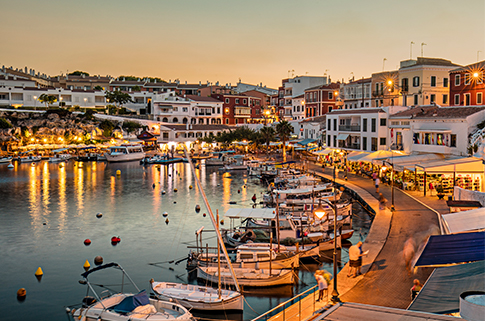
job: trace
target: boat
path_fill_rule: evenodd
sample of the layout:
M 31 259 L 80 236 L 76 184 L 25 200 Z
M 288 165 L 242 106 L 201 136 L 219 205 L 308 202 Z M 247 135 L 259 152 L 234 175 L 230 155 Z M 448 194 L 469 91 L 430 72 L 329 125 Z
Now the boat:
M 108 162 L 116 162 L 133 161 L 140 160 L 145 158 L 145 153 L 142 146 L 137 144 L 136 145 L 126 144 L 122 144 L 124 145 L 114 146 L 110 147 L 108 153 L 105 154 L 106 158 Z
M 2 157 L 4 158 L 0 158 L 0 164 L 4 164 L 9 163 L 12 161 L 12 157 Z
M 215 166 L 222 167 L 227 164 L 228 164 L 228 162 L 220 158 L 209 158 L 211 159 L 206 159 L 204 162 L 205 166 Z
M 166 165 L 176 163 L 184 162 L 185 159 L 180 157 L 169 158 L 168 156 L 155 155 L 155 156 L 148 158 L 147 157 L 142 159 L 141 162 L 143 164 L 159 164 Z
M 239 285 L 242 285 L 248 287 L 264 287 L 291 284 L 295 283 L 295 275 L 292 269 L 263 269 L 233 268 Z M 221 268 L 219 273 L 217 267 L 199 267 L 197 269 L 197 278 L 205 280 L 214 283 L 218 283 L 220 278 L 221 284 L 234 285 L 234 281 L 228 268 Z
M 77 309 L 69 308 L 70 314 L 74 320 L 85 320 L 116 321 L 167 320 L 194 320 L 192 314 L 184 307 L 174 302 L 164 301 L 159 299 L 149 298 L 145 290 L 140 291 L 125 271 L 119 264 L 112 262 L 92 269 L 82 274 L 83 279 L 80 283 L 88 286 L 88 295 L 91 290 L 94 296 L 87 296 L 83 298 L 81 307 Z M 128 279 L 137 291 L 137 294 L 129 293 L 107 293 L 103 292 L 98 295 L 89 281 L 88 277 L 91 273 L 106 269 L 111 268 L 121 270 L 122 274 L 122 280 Z
M 29 163 L 41 161 L 41 156 L 35 156 L 32 155 L 28 156 L 23 156 L 16 158 L 18 159 L 13 159 L 19 161 L 21 163 Z
M 151 279 L 151 287 L 157 298 L 165 300 L 172 300 L 189 309 L 211 311 L 217 311 L 221 310 L 228 311 L 242 311 L 244 306 L 244 298 L 239 292 L 225 289 L 219 290 L 211 287 L 185 284 L 170 282 L 156 282 Z
M 54 163 L 67 161 L 73 157 L 69 154 L 55 154 L 55 155 L 49 158 L 49 162 Z
M 247 165 L 235 163 L 236 164 L 227 164 L 222 167 L 223 170 L 226 171 L 246 170 L 248 169 Z

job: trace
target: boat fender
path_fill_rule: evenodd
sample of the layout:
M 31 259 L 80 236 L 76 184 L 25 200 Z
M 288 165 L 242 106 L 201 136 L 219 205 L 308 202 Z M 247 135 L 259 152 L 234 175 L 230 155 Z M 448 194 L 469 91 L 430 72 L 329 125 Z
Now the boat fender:
M 85 239 L 84 241 L 84 245 L 89 246 L 91 244 L 91 240 L 89 239 Z
M 96 256 L 94 259 L 94 261 L 95 265 L 99 265 L 103 264 L 103 257 L 101 256 Z

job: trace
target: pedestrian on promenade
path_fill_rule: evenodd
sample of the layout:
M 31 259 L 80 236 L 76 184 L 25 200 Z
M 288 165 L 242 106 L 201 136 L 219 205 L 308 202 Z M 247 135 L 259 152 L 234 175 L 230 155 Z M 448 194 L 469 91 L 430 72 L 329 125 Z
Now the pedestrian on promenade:
M 419 280 L 418 279 L 414 279 L 413 283 L 413 287 L 411 289 L 411 296 L 412 300 L 414 300 L 416 296 L 420 291 L 422 288 L 422 286 Z
M 376 177 L 375 181 L 376 193 L 379 193 L 379 187 L 380 181 L 379 177 Z
M 404 243 L 403 250 L 403 256 L 405 263 L 406 269 L 408 273 L 408 275 L 411 275 L 412 271 L 412 261 L 414 257 L 415 253 L 416 244 L 413 238 L 411 237 Z
M 386 203 L 387 203 L 387 199 L 384 197 L 382 193 L 379 193 L 379 209 L 381 210 L 385 209 Z
M 253 204 L 254 203 L 256 203 L 257 198 L 255 193 L 252 197 Z
M 319 301 L 323 300 L 325 290 L 326 292 L 328 288 L 328 283 L 324 275 L 326 271 L 322 270 L 317 270 L 314 275 L 318 285 L 319 289 L 319 295 L 317 300 L 315 301 Z
M 350 269 L 348 274 L 347 277 L 356 277 L 361 274 L 362 258 L 362 256 L 367 255 L 368 251 L 364 253 L 362 250 L 362 244 L 363 244 L 360 240 L 358 243 L 350 247 L 349 252 L 349 267 Z M 352 274 L 353 270 L 355 270 L 355 274 Z
M 378 173 L 374 172 L 372 174 L 372 178 L 375 182 L 376 177 L 377 179 L 377 174 Z

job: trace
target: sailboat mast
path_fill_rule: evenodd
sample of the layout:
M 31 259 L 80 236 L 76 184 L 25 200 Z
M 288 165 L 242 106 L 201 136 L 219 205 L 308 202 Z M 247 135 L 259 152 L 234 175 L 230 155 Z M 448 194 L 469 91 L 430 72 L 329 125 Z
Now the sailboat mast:
M 220 243 L 218 239 L 217 241 L 217 250 L 218 268 L 218 298 L 220 301 L 221 297 L 221 273 L 220 254 Z M 218 210 L 216 210 L 217 220 L 217 229 L 219 229 L 219 215 Z
M 198 188 L 201 193 L 204 202 L 209 213 L 210 218 L 215 230 L 226 260 L 237 291 L 240 292 L 240 288 L 232 265 L 225 246 L 224 245 L 222 237 L 215 220 L 214 215 L 210 206 L 207 199 L 206 195 L 196 174 L 194 165 L 190 157 L 186 146 L 184 144 L 184 150 L 192 171 L 195 180 L 197 184 Z

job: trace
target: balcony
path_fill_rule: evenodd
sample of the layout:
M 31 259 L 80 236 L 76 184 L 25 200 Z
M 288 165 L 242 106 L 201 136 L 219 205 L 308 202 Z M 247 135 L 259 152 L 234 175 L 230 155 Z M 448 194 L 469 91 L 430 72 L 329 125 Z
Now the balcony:
M 403 144 L 392 144 L 390 147 L 391 150 L 396 150 L 401 151 L 405 150 L 403 148 Z
M 360 143 L 357 143 L 349 144 L 345 142 L 341 141 L 338 145 L 340 145 L 337 147 L 344 149 L 360 150 L 361 149 L 360 146 L 361 146 Z
M 413 143 L 413 151 L 420 152 L 431 153 L 450 154 L 452 151 L 452 147 L 451 147 L 444 145 L 437 145 L 421 144 L 417 144 Z
M 359 125 L 340 125 L 339 127 L 339 131 L 345 131 L 356 132 L 360 132 L 361 130 L 361 126 Z

